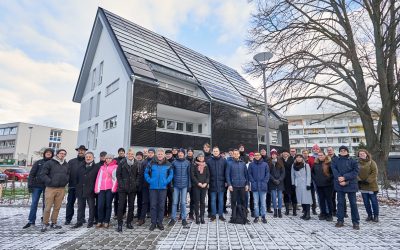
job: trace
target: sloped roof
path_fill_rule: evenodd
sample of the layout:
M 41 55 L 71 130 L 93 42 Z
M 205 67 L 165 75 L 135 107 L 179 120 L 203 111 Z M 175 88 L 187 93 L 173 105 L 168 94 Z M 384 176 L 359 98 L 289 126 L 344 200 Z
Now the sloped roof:
M 130 21 L 99 7 L 99 12 L 104 16 L 113 32 L 134 74 L 147 77 L 151 79 L 155 79 L 151 65 L 155 64 L 169 69 L 192 78 L 196 81 L 198 85 L 202 86 L 212 98 L 244 107 L 249 108 L 247 97 L 254 99 L 261 99 L 255 88 L 251 85 L 235 70 L 223 64 L 209 58 L 197 52 L 167 38 L 140 26 Z

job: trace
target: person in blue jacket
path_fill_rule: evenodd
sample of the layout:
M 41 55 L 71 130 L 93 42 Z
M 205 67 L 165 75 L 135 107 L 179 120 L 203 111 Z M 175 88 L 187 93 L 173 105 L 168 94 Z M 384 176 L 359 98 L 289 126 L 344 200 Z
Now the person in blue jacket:
M 214 146 L 211 157 L 207 161 L 207 166 L 209 166 L 210 176 L 210 182 L 209 187 L 211 199 L 211 221 L 215 221 L 216 217 L 217 209 L 217 194 L 218 196 L 218 210 L 219 220 L 226 221 L 223 215 L 224 197 L 224 192 L 227 185 L 225 178 L 225 171 L 227 167 L 227 162 L 224 158 L 220 156 L 220 151 L 218 146 Z
M 349 149 L 345 146 L 341 146 L 339 149 L 339 157 L 335 158 L 332 162 L 331 166 L 334 178 L 334 188 L 337 193 L 337 198 L 338 202 L 337 207 L 337 220 L 336 227 L 344 227 L 344 217 L 345 195 L 347 194 L 350 203 L 351 211 L 351 216 L 353 225 L 353 229 L 359 230 L 359 223 L 360 219 L 358 211 L 356 197 L 356 193 L 358 190 L 358 177 L 359 169 L 357 161 L 349 157 Z
M 226 181 L 228 185 L 228 189 L 231 193 L 231 205 L 232 213 L 231 222 L 236 218 L 236 208 L 239 204 L 245 206 L 245 199 L 246 193 L 249 189 L 249 179 L 248 172 L 246 164 L 240 157 L 240 151 L 236 149 L 233 152 L 233 160 L 228 166 L 226 172 Z
M 268 190 L 269 172 L 269 167 L 267 163 L 263 160 L 261 154 L 258 152 L 254 152 L 254 160 L 250 164 L 248 169 L 249 179 L 250 185 L 254 199 L 254 217 L 255 215 L 254 223 L 258 223 L 259 217 L 261 215 L 263 223 L 267 223 L 266 216 L 266 194 Z
M 172 163 L 173 175 L 173 202 L 171 219 L 168 226 L 173 226 L 176 222 L 177 207 L 179 202 L 179 197 L 181 198 L 180 203 L 181 214 L 182 220 L 182 225 L 185 226 L 187 225 L 186 216 L 186 206 L 187 190 L 191 187 L 190 174 L 190 170 L 191 164 L 185 157 L 185 150 L 181 148 L 178 152 L 178 158 Z
M 149 163 L 145 170 L 144 177 L 145 175 L 145 179 L 149 184 L 150 194 L 151 220 L 151 224 L 149 230 L 152 231 L 157 227 L 161 230 L 164 230 L 164 227 L 162 223 L 164 215 L 165 203 L 167 191 L 167 185 L 172 181 L 173 177 L 173 172 L 171 168 L 171 164 L 167 161 L 165 157 L 165 153 L 163 149 L 158 149 L 157 154 L 155 159 Z

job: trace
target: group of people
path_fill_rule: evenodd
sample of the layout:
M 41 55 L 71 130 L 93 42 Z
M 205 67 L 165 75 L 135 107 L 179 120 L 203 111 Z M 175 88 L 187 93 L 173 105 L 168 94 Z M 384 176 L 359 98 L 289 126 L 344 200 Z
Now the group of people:
M 114 216 L 117 221 L 117 231 L 122 233 L 124 221 L 127 229 L 133 229 L 133 221 L 136 216 L 138 226 L 142 226 L 149 215 L 151 219 L 150 230 L 164 229 L 163 221 L 164 217 L 169 217 L 168 225 L 173 226 L 178 220 L 178 212 L 183 226 L 188 225 L 188 218 L 198 224 L 205 224 L 206 197 L 208 197 L 208 216 L 211 222 L 216 220 L 227 221 L 224 217 L 229 191 L 232 214 L 229 222 L 244 224 L 249 223 L 248 212 L 254 219 L 253 223 L 267 223 L 267 212 L 272 213 L 274 218 L 281 218 L 283 204 L 285 208 L 285 215 L 289 215 L 291 207 L 293 216 L 297 216 L 298 203 L 302 206 L 302 219 L 307 220 L 311 219 L 311 212 L 316 215 L 317 197 L 320 211 L 319 220 L 333 221 L 333 216 L 337 217 L 336 227 L 343 227 L 346 214 L 346 193 L 350 204 L 353 229 L 359 229 L 360 220 L 356 200 L 356 192 L 361 192 L 367 214 L 366 221 L 379 222 L 379 208 L 377 198 L 378 187 L 377 180 L 377 165 L 366 150 L 359 150 L 356 160 L 349 156 L 349 149 L 341 145 L 338 156 L 330 146 L 326 153 L 314 144 L 311 155 L 306 149 L 298 155 L 295 149 L 277 151 L 273 148 L 268 156 L 266 149 L 246 154 L 243 144 L 236 149 L 231 149 L 226 153 L 221 152 L 218 146 L 211 148 L 210 144 L 205 144 L 202 151 L 195 156 L 193 149 L 174 148 L 169 150 L 151 148 L 136 152 L 131 148 L 126 151 L 120 147 L 117 157 L 105 152 L 101 152 L 99 162 L 95 163 L 93 153 L 82 145 L 76 149 L 78 156 L 68 162 L 65 158 L 67 153 L 64 149 L 59 149 L 54 156 L 53 149 L 46 149 L 43 154 L 43 158 L 33 165 L 28 180 L 28 187 L 33 197 L 28 222 L 23 228 L 27 228 L 36 223 L 36 214 L 40 196 L 44 196 L 42 224 L 42 233 L 50 228 L 59 229 L 58 214 L 68 185 L 65 225 L 70 225 L 73 218 L 75 202 L 78 202 L 77 221 L 72 227 L 79 228 L 86 222 L 88 227 L 109 228 L 114 205 Z M 189 217 L 186 212 L 187 196 L 190 196 Z M 86 205 L 90 215 L 86 221 L 85 216 Z M 135 199 L 137 206 L 135 213 Z

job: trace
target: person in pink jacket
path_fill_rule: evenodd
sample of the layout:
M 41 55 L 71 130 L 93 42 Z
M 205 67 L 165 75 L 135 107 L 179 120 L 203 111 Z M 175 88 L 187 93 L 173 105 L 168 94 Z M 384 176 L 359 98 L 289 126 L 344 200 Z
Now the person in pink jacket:
M 95 228 L 102 228 L 100 227 L 108 228 L 110 221 L 112 209 L 112 203 L 113 195 L 117 190 L 117 184 L 116 171 L 118 166 L 116 160 L 113 159 L 113 155 L 107 154 L 105 159 L 105 163 L 100 167 L 96 180 L 94 193 L 98 194 L 98 223 Z

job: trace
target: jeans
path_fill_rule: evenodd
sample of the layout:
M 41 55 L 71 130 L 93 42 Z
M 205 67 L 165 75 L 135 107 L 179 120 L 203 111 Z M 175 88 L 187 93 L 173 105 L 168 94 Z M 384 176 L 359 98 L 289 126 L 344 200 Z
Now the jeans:
M 216 205 L 217 198 L 217 194 L 218 196 L 218 214 L 219 216 L 223 216 L 224 197 L 224 191 L 220 191 L 222 192 L 210 192 L 211 196 L 211 213 L 214 217 L 217 213 L 217 203 Z
M 271 192 L 273 207 L 275 209 L 281 209 L 282 207 L 282 190 L 278 190 L 274 189 L 276 190 L 271 190 Z M 277 202 L 276 200 L 278 197 L 278 208 L 277 206 Z
M 377 197 L 377 193 L 375 192 L 372 194 L 366 193 L 362 193 L 362 196 L 365 208 L 368 215 L 368 216 L 372 217 L 373 214 L 375 218 L 376 217 L 379 216 L 379 207 Z
M 68 189 L 67 203 L 66 208 L 66 220 L 67 222 L 71 222 L 72 219 L 74 214 L 74 207 L 76 200 L 76 189 L 73 187 L 69 188 Z
M 118 207 L 117 216 L 118 224 L 121 225 L 122 225 L 123 221 L 124 210 L 125 206 L 122 204 L 126 204 L 128 201 L 128 208 L 127 217 L 127 221 L 126 219 L 127 224 L 131 223 L 133 221 L 134 205 L 136 194 L 136 192 L 129 192 L 131 193 L 125 192 L 118 192 L 118 197 L 119 203 Z
M 345 210 L 344 211 L 345 205 L 345 195 L 347 194 L 349 201 L 351 209 L 351 213 L 352 223 L 355 224 L 359 224 L 360 219 L 357 206 L 356 199 L 356 192 L 350 192 L 346 193 L 346 192 L 337 191 L 337 199 L 338 203 L 337 208 L 337 221 L 340 222 L 344 222 L 344 218 Z
M 89 209 L 89 215 L 88 224 L 92 224 L 94 223 L 95 205 L 95 199 L 94 194 L 93 196 L 84 198 L 80 197 L 78 199 L 77 223 L 84 223 L 85 218 L 85 214 L 86 204 L 87 202 Z
M 251 192 L 253 193 L 254 201 L 254 215 L 256 218 L 260 216 L 265 217 L 266 215 L 266 202 L 264 202 L 266 199 L 266 192 Z M 261 204 L 261 208 L 260 206 Z
M 98 195 L 98 223 L 110 223 L 110 221 L 112 210 L 112 205 L 113 193 L 110 191 L 112 190 L 101 190 L 99 194 Z
M 187 192 L 187 188 L 180 188 L 174 187 L 173 194 L 173 202 L 171 219 L 176 220 L 177 208 L 179 201 L 179 197 L 181 197 L 180 205 L 180 209 L 181 217 L 183 220 L 186 219 L 186 204 Z
M 320 210 L 321 214 L 324 215 L 332 216 L 333 212 L 333 204 L 332 200 L 333 190 L 333 186 L 324 186 L 322 187 L 317 187 L 317 192 L 319 200 Z
M 231 193 L 231 204 L 232 214 L 232 218 L 236 218 L 236 208 L 239 204 L 240 205 L 244 206 L 246 194 L 245 188 L 243 187 L 233 187 L 233 191 Z
M 166 196 L 167 194 L 167 190 L 165 189 L 161 189 L 159 190 L 155 189 L 151 189 L 150 192 L 150 197 L 151 217 L 151 223 L 153 224 L 157 224 L 161 225 L 163 221 L 165 205 Z
M 32 195 L 32 201 L 30 209 L 30 211 L 28 219 L 29 223 L 34 224 L 35 224 L 36 219 L 37 209 L 41 194 L 43 193 L 43 199 L 42 197 L 43 203 L 42 210 L 44 210 L 45 204 L 44 198 L 45 196 L 45 189 L 43 188 L 33 188 Z
M 283 196 L 284 203 L 291 203 L 292 205 L 296 205 L 297 203 L 296 191 L 295 188 L 291 187 L 289 188 L 291 189 L 287 190 L 285 188 L 284 194 L 284 198 Z

